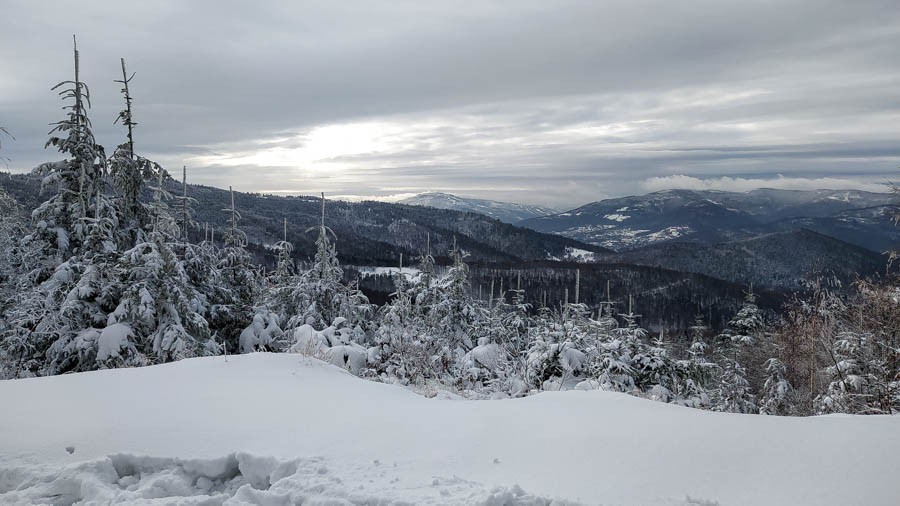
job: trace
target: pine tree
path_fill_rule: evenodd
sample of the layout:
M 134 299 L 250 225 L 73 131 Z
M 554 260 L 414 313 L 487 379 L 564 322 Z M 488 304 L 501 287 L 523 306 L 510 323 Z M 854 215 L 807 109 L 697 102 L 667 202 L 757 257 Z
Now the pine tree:
M 292 312 L 288 324 L 288 328 L 295 328 L 306 323 L 311 318 L 315 324 L 324 329 L 330 326 L 340 317 L 353 327 L 363 322 L 371 313 L 371 308 L 366 297 L 353 285 L 344 285 L 343 280 L 343 270 L 338 259 L 335 246 L 329 237 L 336 238 L 335 233 L 325 224 L 325 197 L 323 192 L 321 203 L 320 226 L 307 229 L 307 232 L 318 231 L 316 242 L 316 251 L 312 268 L 305 272 L 295 287 L 291 296 L 297 305 Z
M 173 198 L 163 185 L 169 175 L 160 165 L 135 153 L 134 120 L 129 85 L 134 76 L 128 76 L 122 58 L 122 90 L 125 106 L 117 118 L 126 128 L 126 141 L 118 147 L 110 162 L 110 169 L 118 195 L 117 208 L 125 224 L 118 240 L 125 250 L 117 259 L 115 271 L 121 279 L 122 293 L 114 310 L 110 313 L 105 327 L 98 331 L 97 361 L 103 368 L 164 362 L 210 353 L 210 333 L 205 314 L 207 308 L 198 302 L 203 301 L 186 267 L 186 258 L 190 253 L 186 243 L 178 241 L 183 229 L 176 220 L 168 203 Z M 155 183 L 149 187 L 153 200 L 147 205 L 140 200 L 148 181 Z M 182 202 L 184 214 L 190 201 L 184 194 Z
M 23 243 L 34 252 L 33 268 L 22 280 L 22 296 L 9 320 L 10 324 L 3 345 L 16 362 L 22 374 L 58 373 L 92 368 L 97 347 L 95 328 L 105 325 L 106 315 L 114 308 L 118 289 L 110 264 L 116 259 L 115 233 L 118 226 L 118 215 L 103 192 L 103 179 L 106 169 L 104 149 L 95 142 L 87 112 L 90 102 L 87 86 L 81 81 L 79 53 L 75 47 L 75 80 L 60 83 L 52 89 L 62 88 L 60 95 L 71 104 L 65 106 L 66 118 L 53 126 L 47 146 L 54 146 L 69 157 L 63 161 L 43 164 L 34 171 L 44 176 L 43 187 L 56 184 L 57 192 L 33 212 L 34 227 Z
M 792 387 L 790 383 L 786 378 L 786 368 L 783 362 L 777 358 L 771 358 L 766 361 L 765 367 L 766 371 L 766 377 L 760 401 L 760 414 L 769 415 L 789 415 L 792 411 L 791 401 Z
M 469 269 L 463 260 L 465 255 L 458 247 L 454 238 L 450 255 L 453 262 L 444 276 L 436 281 L 433 301 L 423 311 L 430 339 L 437 341 L 439 350 L 433 359 L 438 368 L 445 372 L 451 372 L 467 352 L 473 348 L 473 344 L 470 333 L 480 311 L 470 294 Z
M 103 200 L 101 188 L 106 170 L 106 158 L 104 148 L 96 143 L 87 113 L 90 103 L 90 94 L 87 85 L 81 81 L 79 54 L 76 44 L 74 51 L 75 71 L 74 80 L 61 82 L 51 89 L 56 90 L 61 88 L 60 97 L 72 102 L 62 108 L 67 111 L 66 118 L 54 124 L 45 147 L 53 146 L 68 156 L 64 161 L 44 163 L 35 169 L 35 173 L 44 176 L 42 187 L 56 186 L 58 192 L 34 211 L 35 229 L 31 236 L 31 240 L 41 240 L 45 245 L 47 256 L 78 253 L 88 234 L 87 222 L 92 218 L 99 219 L 94 210 L 106 211 L 108 206 L 103 202 L 92 203 L 94 199 Z
M 486 308 L 481 308 L 470 332 L 475 338 L 476 346 L 464 355 L 462 369 L 462 380 L 466 387 L 513 395 L 523 395 L 526 390 L 524 365 L 528 347 L 528 336 L 531 319 L 529 315 L 530 305 L 525 302 L 525 293 L 521 286 L 521 278 L 519 273 L 516 286 L 512 293 L 512 302 L 507 304 L 505 295 L 500 297 Z
M 168 177 L 166 171 L 157 163 L 135 153 L 134 130 L 137 124 L 134 120 L 132 108 L 133 99 L 130 93 L 129 85 L 135 75 L 128 76 L 124 59 L 120 59 L 123 79 L 114 81 L 123 85 L 121 90 L 125 103 L 125 107 L 116 118 L 115 123 L 121 122 L 127 129 L 126 141 L 118 146 L 109 160 L 109 171 L 117 196 L 115 204 L 121 224 L 118 240 L 120 248 L 126 250 L 147 241 L 152 227 L 152 214 L 149 206 L 141 201 L 142 191 L 147 181 L 156 181 L 161 188 L 161 180 Z
M 702 316 L 698 314 L 693 325 L 689 329 L 691 340 L 687 359 L 678 361 L 677 365 L 681 379 L 679 383 L 679 389 L 676 394 L 683 400 L 683 404 L 698 408 L 708 408 L 711 401 L 708 391 L 709 387 L 712 383 L 717 371 L 717 367 L 715 363 L 709 361 L 706 356 L 708 347 L 705 340 L 705 334 L 708 330 Z
M 756 400 L 746 369 L 743 364 L 747 348 L 757 340 L 764 328 L 764 322 L 755 301 L 755 296 L 751 288 L 747 293 L 743 306 L 727 325 L 725 330 L 718 338 L 718 363 L 720 370 L 713 408 L 718 411 L 741 413 L 757 413 Z
M 126 287 L 117 307 L 109 316 L 107 328 L 116 327 L 116 341 L 111 337 L 98 358 L 106 367 L 135 365 L 165 362 L 207 354 L 213 352 L 208 323 L 198 304 L 198 295 L 182 262 L 171 247 L 172 236 L 159 231 L 152 233 L 149 241 L 141 243 L 124 253 L 118 266 L 124 274 L 124 283 Z
M 20 278 L 28 271 L 33 252 L 19 241 L 27 229 L 23 218 L 21 205 L 0 187 L 0 379 L 10 377 L 18 377 L 22 367 L 18 361 L 28 345 L 22 340 L 27 338 L 27 333 L 16 332 L 10 323 L 16 310 L 22 306 L 22 293 L 20 289 Z
M 283 221 L 283 239 L 274 245 L 274 250 L 276 254 L 276 269 L 264 281 L 260 296 L 261 302 L 253 308 L 253 317 L 250 325 L 241 332 L 240 339 L 240 348 L 242 352 L 247 353 L 255 351 L 280 351 L 288 346 L 283 329 L 283 316 L 293 309 L 292 293 L 297 280 L 292 256 L 293 246 L 287 239 L 287 219 Z
M 427 339 L 425 324 L 415 302 L 414 289 L 408 286 L 403 269 L 403 259 L 401 254 L 397 273 L 394 277 L 395 291 L 390 294 L 390 300 L 379 311 L 379 324 L 374 336 L 374 344 L 369 348 L 368 361 L 373 372 L 387 380 L 396 379 L 405 384 L 423 385 L 427 380 L 435 379 L 435 371 L 430 360 L 435 351 L 435 343 Z M 416 284 L 424 288 L 425 284 L 421 278 Z
M 227 225 L 224 235 L 224 248 L 220 249 L 217 267 L 222 284 L 221 299 L 214 302 L 210 309 L 210 327 L 227 348 L 236 353 L 240 348 L 240 335 L 253 321 L 254 311 L 259 295 L 259 275 L 245 247 L 247 239 L 246 235 L 239 227 L 240 214 L 236 209 L 233 189 L 229 188 L 230 192 L 230 207 L 222 209 L 228 215 Z
M 599 341 L 594 333 L 597 329 L 593 321 L 586 318 L 584 312 L 574 311 L 568 299 L 568 289 L 557 311 L 545 307 L 541 308 L 533 325 L 529 327 L 530 335 L 528 349 L 525 358 L 524 379 L 531 389 L 556 390 L 572 388 L 599 388 L 597 381 L 591 381 L 598 359 L 596 354 Z M 582 381 L 587 377 L 588 382 Z

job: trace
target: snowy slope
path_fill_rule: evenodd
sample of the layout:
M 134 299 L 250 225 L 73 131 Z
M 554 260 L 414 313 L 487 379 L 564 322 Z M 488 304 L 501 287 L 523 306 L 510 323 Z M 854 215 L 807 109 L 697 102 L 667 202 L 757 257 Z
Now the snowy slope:
M 0 382 L 4 415 L 0 417 L 0 504 L 71 503 L 82 498 L 109 501 L 172 503 L 184 495 L 183 504 L 296 504 L 311 498 L 311 504 L 548 504 L 546 497 L 596 504 L 706 504 L 741 505 L 896 505 L 899 492 L 892 477 L 900 449 L 900 417 L 831 416 L 802 419 L 709 413 L 600 391 L 551 392 L 516 400 L 471 401 L 422 397 L 403 388 L 360 380 L 332 366 L 296 355 L 253 354 L 233 357 L 193 359 L 159 366 Z

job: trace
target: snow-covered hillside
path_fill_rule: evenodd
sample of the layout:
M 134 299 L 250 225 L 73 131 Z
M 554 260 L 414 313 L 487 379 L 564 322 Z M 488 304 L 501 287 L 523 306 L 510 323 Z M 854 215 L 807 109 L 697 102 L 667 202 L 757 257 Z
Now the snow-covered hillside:
M 899 496 L 893 477 L 900 448 L 900 417 L 846 415 L 809 418 L 786 418 L 711 413 L 600 391 L 551 392 L 514 400 L 468 401 L 441 395 L 429 399 L 401 387 L 365 381 L 324 363 L 294 354 L 260 354 L 194 359 L 164 365 L 0 382 L 0 504 L 71 504 L 77 501 L 206 504 L 298 504 L 363 504 L 550 504 L 548 497 L 590 504 L 895 505 Z
M 526 219 L 518 224 L 542 232 L 557 234 L 620 251 L 672 241 L 714 243 L 735 239 L 750 238 L 770 233 L 807 228 L 865 248 L 881 252 L 897 243 L 897 232 L 892 225 L 890 209 L 895 197 L 889 193 L 874 193 L 852 190 L 818 190 L 802 191 L 759 189 L 747 192 L 700 191 L 690 190 L 664 190 L 643 195 L 608 199 L 591 203 L 566 212 Z

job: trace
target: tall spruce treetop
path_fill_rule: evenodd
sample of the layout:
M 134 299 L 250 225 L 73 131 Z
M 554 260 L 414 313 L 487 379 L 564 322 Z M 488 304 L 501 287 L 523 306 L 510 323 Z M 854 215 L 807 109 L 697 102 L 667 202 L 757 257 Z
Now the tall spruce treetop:
M 428 233 L 426 237 L 426 249 L 423 255 L 419 256 L 419 269 L 421 273 L 420 279 L 422 284 L 424 285 L 426 289 L 430 288 L 435 274 L 435 260 L 431 253 L 431 246 L 430 233 Z
M 1 126 L 0 127 L 0 134 L 2 134 L 8 136 L 12 138 L 12 136 L 7 129 Z M 8 158 L 1 156 L 0 155 L 0 160 L 9 160 Z M 0 135 L 0 148 L 2 148 L 2 135 Z
M 81 81 L 79 53 L 76 45 L 74 51 L 74 61 L 75 67 L 74 80 L 61 82 L 51 89 L 56 90 L 61 88 L 59 95 L 69 103 L 63 107 L 66 112 L 66 118 L 54 124 L 45 147 L 53 146 L 68 157 L 64 161 L 43 163 L 34 172 L 45 177 L 41 186 L 57 185 L 57 194 L 37 208 L 33 214 L 37 226 L 36 235 L 44 238 L 52 250 L 62 253 L 79 250 L 88 233 L 84 220 L 98 217 L 103 210 L 101 203 L 101 183 L 106 170 L 106 158 L 104 148 L 96 143 L 87 113 L 90 103 L 90 94 L 87 85 Z
M 141 201 L 141 194 L 146 181 L 158 181 L 168 176 L 165 170 L 157 163 L 135 153 L 134 130 L 138 123 L 134 121 L 132 108 L 133 100 L 129 85 L 134 77 L 133 73 L 129 76 L 126 70 L 124 58 L 120 59 L 123 79 L 114 81 L 122 85 L 121 92 L 125 102 L 125 107 L 117 116 L 115 123 L 120 123 L 127 128 L 126 141 L 118 146 L 109 161 L 109 171 L 118 195 L 117 206 L 122 224 L 120 240 L 124 242 L 122 246 L 126 249 L 147 240 L 146 234 L 151 229 L 152 217 L 148 206 Z
M 276 254 L 276 268 L 273 274 L 273 284 L 283 284 L 288 281 L 296 274 L 296 270 L 293 258 L 293 244 L 287 238 L 287 218 L 284 218 L 283 225 L 283 238 L 274 245 L 273 249 Z

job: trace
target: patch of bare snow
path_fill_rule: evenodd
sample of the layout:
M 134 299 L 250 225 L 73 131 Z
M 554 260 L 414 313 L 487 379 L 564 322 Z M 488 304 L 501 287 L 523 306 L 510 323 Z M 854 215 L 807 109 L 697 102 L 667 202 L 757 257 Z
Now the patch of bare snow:
M 492 505 L 607 504 L 666 506 L 723 504 L 780 506 L 797 504 L 895 506 L 897 485 L 890 479 L 900 448 L 900 417 L 880 416 L 774 417 L 712 413 L 601 391 L 559 391 L 506 400 L 467 400 L 423 397 L 404 388 L 360 379 L 335 366 L 294 354 L 257 354 L 191 359 L 163 365 L 17 380 L 0 381 L 3 414 L 0 418 L 0 504 L 335 504 L 477 504 Z

